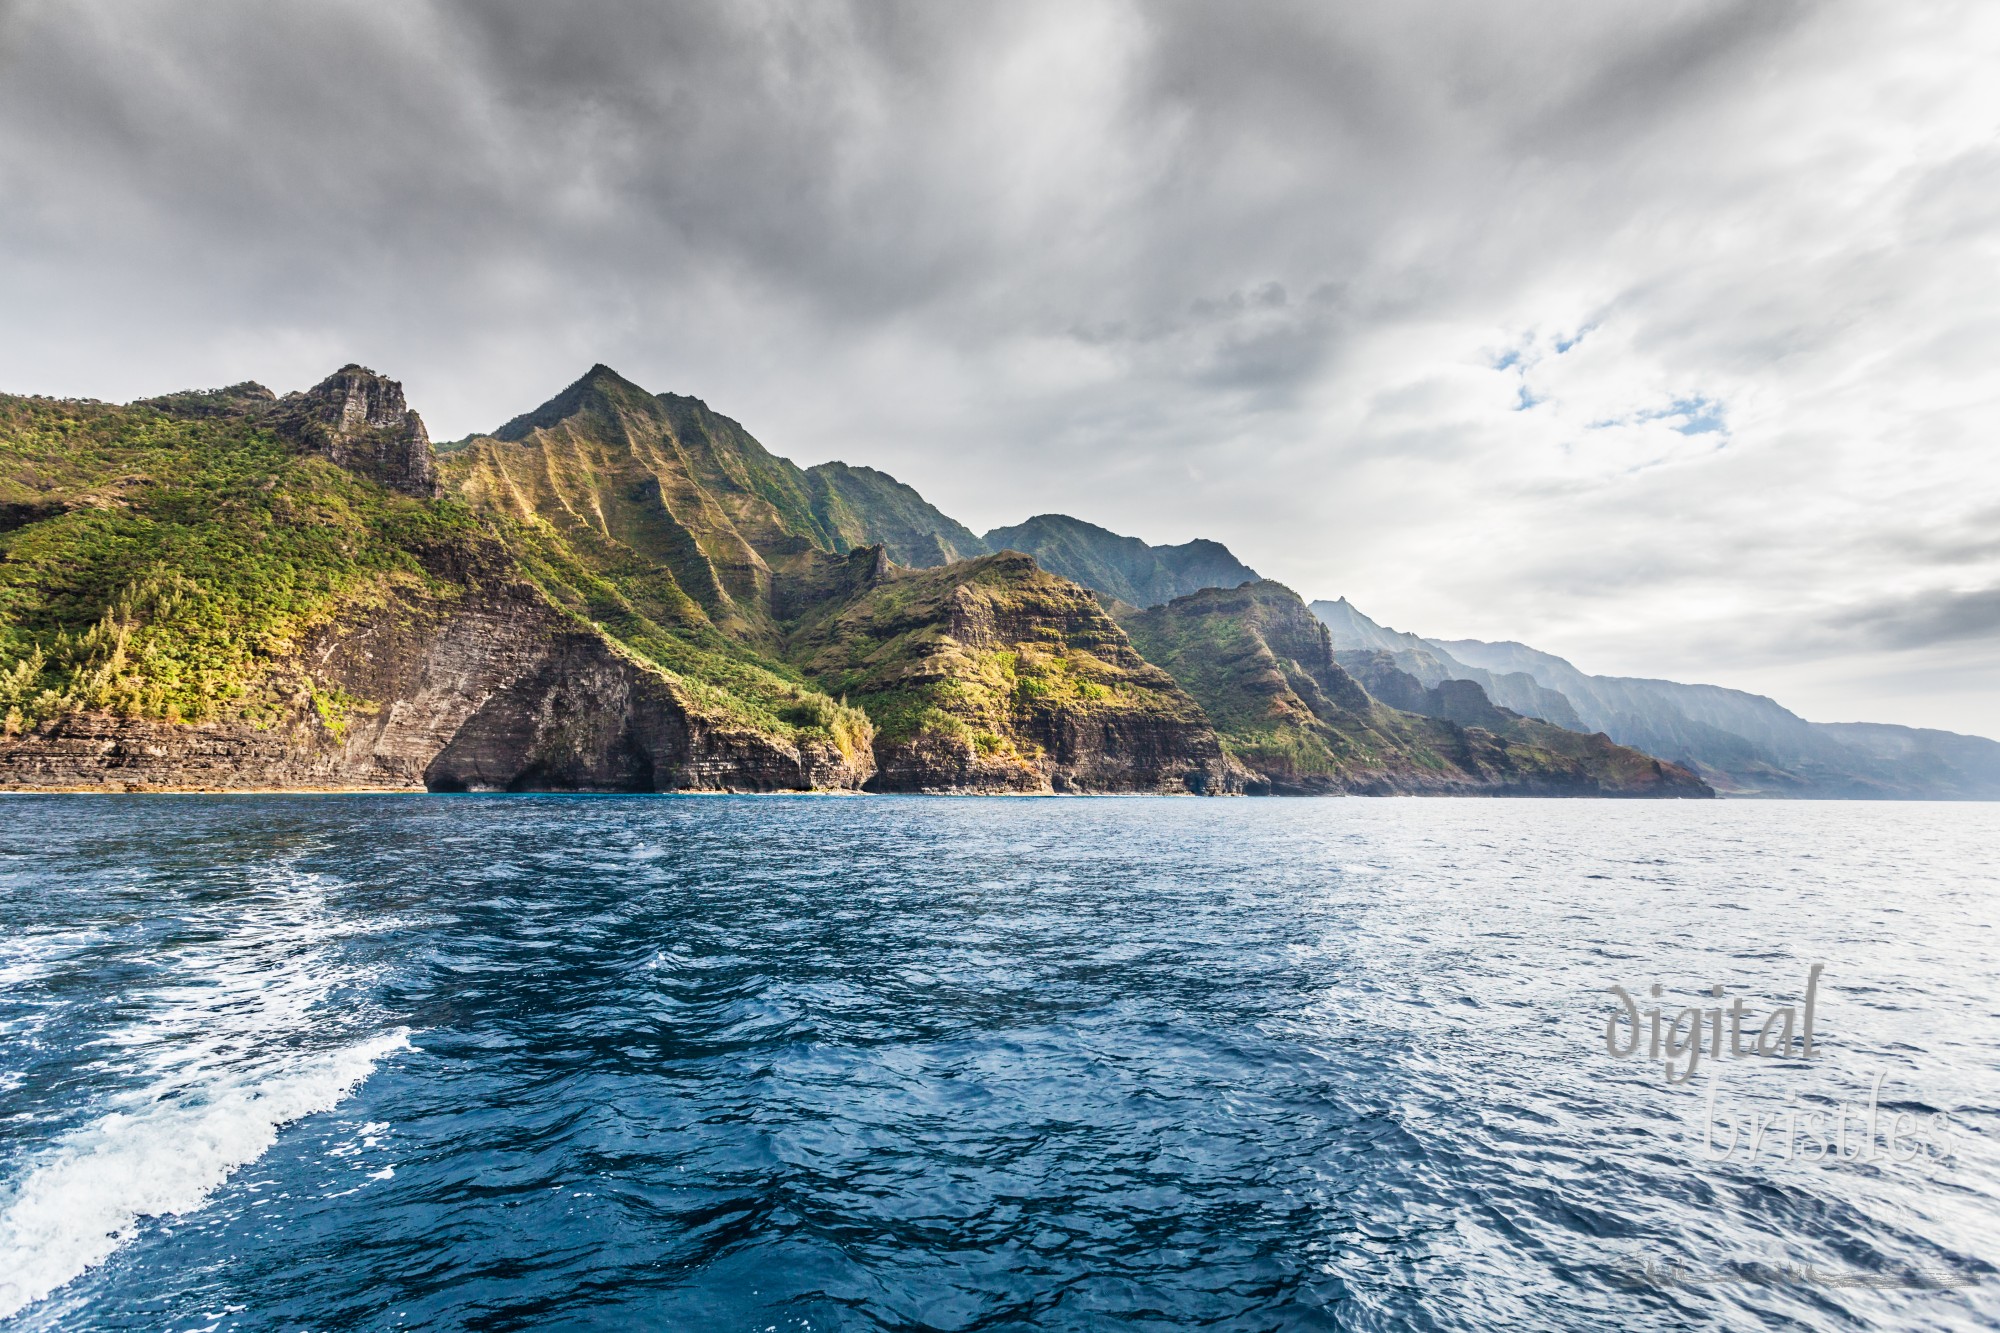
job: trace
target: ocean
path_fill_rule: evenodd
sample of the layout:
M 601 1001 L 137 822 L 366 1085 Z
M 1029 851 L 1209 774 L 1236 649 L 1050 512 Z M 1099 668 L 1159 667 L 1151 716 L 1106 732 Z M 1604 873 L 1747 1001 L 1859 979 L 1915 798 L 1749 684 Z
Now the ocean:
M 0 797 L 0 1327 L 9 1330 L 612 1330 L 1967 1329 L 2000 1327 L 2000 805 L 1737 802 L 679 797 Z

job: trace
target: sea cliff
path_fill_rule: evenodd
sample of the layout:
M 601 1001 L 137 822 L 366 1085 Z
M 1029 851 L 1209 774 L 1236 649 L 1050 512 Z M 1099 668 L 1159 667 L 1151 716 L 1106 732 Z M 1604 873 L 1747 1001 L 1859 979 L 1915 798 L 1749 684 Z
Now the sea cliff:
M 119 404 L 0 397 L 0 786 L 20 790 L 816 791 L 1708 795 L 1698 779 L 1645 755 L 1464 698 L 1461 718 L 1372 693 L 1334 660 L 1325 631 L 1288 589 L 1259 581 L 1214 542 L 1159 549 L 1056 515 L 976 538 L 887 474 L 832 463 L 801 470 L 697 398 L 649 392 L 601 366 L 491 433 L 436 447 L 396 381 L 351 364 L 305 392 L 279 396 L 254 383 Z M 1012 536 L 1074 575 L 993 543 Z

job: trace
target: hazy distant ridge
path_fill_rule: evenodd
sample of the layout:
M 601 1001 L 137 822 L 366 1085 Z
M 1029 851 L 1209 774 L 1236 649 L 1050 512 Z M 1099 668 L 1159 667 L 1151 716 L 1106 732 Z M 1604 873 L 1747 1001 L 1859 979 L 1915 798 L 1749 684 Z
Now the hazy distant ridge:
M 1383 627 L 1344 600 L 1314 602 L 1312 609 L 1327 626 L 1344 663 L 1359 654 L 1388 653 L 1399 667 L 1430 686 L 1445 678 L 1476 681 L 1500 706 L 1591 732 L 1696 770 L 1725 794 L 1833 798 L 2000 799 L 2000 743 L 1983 738 L 1886 724 L 1823 724 L 1806 721 L 1769 698 L 1724 687 L 1656 679 L 1591 675 L 1558 657 L 1513 641 L 1433 640 Z

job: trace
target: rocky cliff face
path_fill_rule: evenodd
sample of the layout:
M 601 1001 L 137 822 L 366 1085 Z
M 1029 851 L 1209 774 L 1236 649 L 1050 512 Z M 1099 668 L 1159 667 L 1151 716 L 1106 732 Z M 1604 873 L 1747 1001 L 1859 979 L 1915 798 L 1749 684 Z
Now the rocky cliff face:
M 34 488 L 21 487 L 19 520 L 0 539 L 0 786 L 23 788 L 855 789 L 874 771 L 865 718 L 731 648 L 706 622 L 674 623 L 671 578 L 659 597 L 626 601 L 556 548 L 431 502 L 427 434 L 392 382 L 350 366 L 307 393 L 276 400 L 256 386 L 180 395 L 129 408 L 0 398 L 0 428 Z M 651 649 L 631 647 L 596 622 L 615 617 Z
M 663 571 L 688 592 L 711 624 L 743 646 L 802 673 L 814 686 L 865 709 L 875 724 L 876 790 L 1228 790 L 1241 782 L 1197 708 L 1163 673 L 1143 662 L 1086 591 L 1019 556 L 951 563 L 975 538 L 886 474 L 829 463 L 805 472 L 767 452 L 738 425 L 692 399 L 652 394 L 599 366 L 541 408 L 452 450 L 445 470 L 475 506 L 547 524 L 567 537 L 606 583 L 635 588 L 637 570 Z
M 1366 693 L 1334 662 L 1324 629 L 1304 612 L 1295 595 L 1278 583 L 1256 582 L 1227 590 L 1207 589 L 1143 611 L 1128 609 L 1119 620 L 1144 656 L 1161 664 L 1190 691 L 1216 725 L 1230 754 L 1250 769 L 1263 790 L 1296 794 L 1416 788 L 1416 769 L 1393 730 L 1379 725 Z
M 828 742 L 794 745 L 704 718 L 671 680 L 553 607 L 529 584 L 507 584 L 448 598 L 412 598 L 345 616 L 271 669 L 290 689 L 290 706 L 276 723 L 180 725 L 90 711 L 63 716 L 0 741 L 0 786 L 61 791 L 156 791 L 278 789 L 481 791 L 803 791 L 859 788 L 875 769 L 867 754 L 849 758 Z
M 794 744 L 705 717 L 672 680 L 551 607 L 538 589 L 519 583 L 474 588 L 459 596 L 400 599 L 385 608 L 356 608 L 269 669 L 289 705 L 276 720 L 176 724 L 91 710 L 66 714 L 0 741 L 0 785 L 21 789 L 335 789 L 517 791 L 797 790 L 858 788 L 873 772 L 867 752 L 849 758 L 831 743 Z
M 304 393 L 288 395 L 270 408 L 271 423 L 280 435 L 342 467 L 406 494 L 427 497 L 437 494 L 432 450 L 425 426 L 418 414 L 407 406 L 401 384 L 352 363 Z

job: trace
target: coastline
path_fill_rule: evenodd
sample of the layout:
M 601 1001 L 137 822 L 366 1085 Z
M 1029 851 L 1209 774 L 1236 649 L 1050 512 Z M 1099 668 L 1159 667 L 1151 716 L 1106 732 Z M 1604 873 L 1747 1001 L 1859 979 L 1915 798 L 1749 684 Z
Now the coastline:
M 677 789 L 642 791 L 571 789 L 436 791 L 421 787 L 330 787 L 70 786 L 62 787 L 0 788 L 0 798 L 46 796 L 99 796 L 140 797 L 200 795 L 250 797 L 289 796 L 605 796 L 825 798 L 913 798 L 1105 799 L 1139 797 L 1179 800 L 1313 800 L 1336 799 L 1535 800 L 1632 802 L 1717 800 L 1721 797 L 1667 796 L 1633 793 L 1560 793 L 1525 791 L 1347 791 L 1198 794 L 1184 791 L 1026 791 L 1016 788 L 873 792 L 853 789 Z

